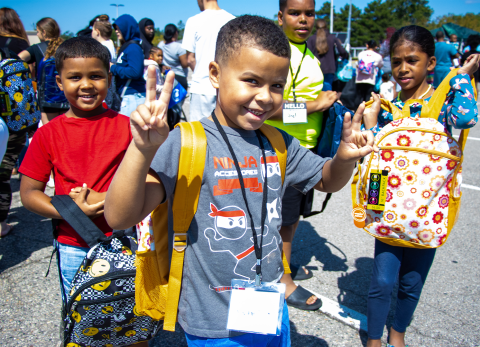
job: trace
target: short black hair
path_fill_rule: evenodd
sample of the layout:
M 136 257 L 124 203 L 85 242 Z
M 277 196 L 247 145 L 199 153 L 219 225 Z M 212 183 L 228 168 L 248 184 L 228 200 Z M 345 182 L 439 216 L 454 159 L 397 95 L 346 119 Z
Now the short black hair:
M 287 4 L 288 0 L 279 0 L 279 7 L 280 11 L 282 11 L 283 12 L 285 8 L 285 7 Z M 315 4 L 315 0 L 313 0 L 314 2 L 314 6 Z
M 254 47 L 271 53 L 280 57 L 290 58 L 290 48 L 288 40 L 282 30 L 271 20 L 259 16 L 245 15 L 236 18 L 226 23 L 219 32 L 216 44 L 215 61 L 219 63 L 223 63 L 239 52 L 242 47 Z
M 69 39 L 63 42 L 58 48 L 55 54 L 55 62 L 58 73 L 60 74 L 63 67 L 63 63 L 65 59 L 74 58 L 97 58 L 101 60 L 108 73 L 109 70 L 111 57 L 107 48 L 97 41 L 90 37 L 82 36 Z
M 426 53 L 429 58 L 435 55 L 435 44 L 434 39 L 430 31 L 423 27 L 414 25 L 408 25 L 410 26 L 405 26 L 396 31 L 392 36 L 390 40 L 390 56 L 392 55 L 396 47 L 402 44 L 413 44 L 423 52 Z
M 444 38 L 445 36 L 444 32 L 442 30 L 438 30 L 436 33 L 436 35 L 435 35 L 437 40 Z
M 161 51 L 163 54 L 163 50 L 161 48 L 154 46 L 150 49 L 149 54 L 150 55 L 154 53 L 154 52 Z

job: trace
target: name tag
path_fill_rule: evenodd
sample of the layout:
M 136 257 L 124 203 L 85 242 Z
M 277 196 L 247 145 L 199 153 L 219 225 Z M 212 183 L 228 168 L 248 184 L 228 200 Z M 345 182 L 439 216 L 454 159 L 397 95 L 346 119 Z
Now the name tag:
M 307 123 L 307 106 L 305 102 L 301 103 L 283 103 L 283 124 L 294 124 Z
M 232 282 L 232 289 L 228 312 L 227 329 L 244 332 L 279 336 L 281 333 L 281 327 L 283 312 L 283 308 L 285 297 L 285 284 L 279 283 L 262 283 L 261 286 L 255 286 L 255 283 L 243 280 L 235 279 Z

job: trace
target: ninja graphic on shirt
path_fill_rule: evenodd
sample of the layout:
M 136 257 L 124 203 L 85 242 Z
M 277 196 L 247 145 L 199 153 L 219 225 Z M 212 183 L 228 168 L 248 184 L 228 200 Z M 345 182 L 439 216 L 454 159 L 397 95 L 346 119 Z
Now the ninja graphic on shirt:
M 230 253 L 236 260 L 236 264 L 233 270 L 235 274 L 243 278 L 248 279 L 254 279 L 256 263 L 256 258 L 251 228 L 247 228 L 247 219 L 244 211 L 238 207 L 234 206 L 229 206 L 219 210 L 212 202 L 210 205 L 211 210 L 210 217 L 214 218 L 214 222 L 215 228 L 208 228 L 203 232 L 208 241 L 211 252 L 223 252 Z M 268 233 L 268 226 L 264 225 L 264 231 L 262 253 L 262 260 L 266 258 L 273 252 L 278 250 L 278 243 L 276 237 Z M 259 246 L 260 242 L 261 227 L 256 228 Z M 239 251 L 239 245 L 244 245 Z

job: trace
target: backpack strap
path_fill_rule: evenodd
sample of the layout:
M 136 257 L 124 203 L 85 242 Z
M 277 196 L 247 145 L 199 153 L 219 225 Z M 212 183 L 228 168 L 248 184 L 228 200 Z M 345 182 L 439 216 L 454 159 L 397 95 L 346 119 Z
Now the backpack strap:
M 185 250 L 187 246 L 187 233 L 192 220 L 196 212 L 198 204 L 205 163 L 207 143 L 206 135 L 202 125 L 198 120 L 194 122 L 178 123 L 181 133 L 181 150 L 179 160 L 179 166 L 173 204 L 172 208 L 173 216 L 174 242 L 173 246 L 168 287 L 168 297 L 166 305 L 164 325 L 164 330 L 174 331 L 177 318 L 178 305 L 182 279 Z
M 276 128 L 267 124 L 263 124 L 260 128 L 260 130 L 264 136 L 265 135 L 275 151 L 278 159 L 281 172 L 282 180 L 282 185 L 283 185 L 285 177 L 287 158 L 287 151 L 285 141 L 280 131 Z M 284 273 L 290 274 L 291 272 L 288 262 L 285 255 L 282 250 L 282 260 L 284 268 Z
M 275 151 L 278 159 L 281 172 L 282 184 L 284 183 L 286 169 L 287 157 L 287 151 L 285 141 L 282 135 L 279 130 L 272 126 L 263 123 L 259 130 L 265 135 Z
M 380 99 L 381 103 L 381 108 L 388 112 L 392 114 L 393 118 L 393 120 L 404 118 L 409 116 L 409 110 L 407 115 L 390 101 L 382 98 Z M 372 100 L 367 101 L 365 104 L 366 109 L 371 107 L 374 101 Z
M 108 239 L 105 235 L 68 195 L 55 195 L 51 201 L 52 204 L 65 221 L 74 229 L 90 248 L 92 248 L 100 242 Z

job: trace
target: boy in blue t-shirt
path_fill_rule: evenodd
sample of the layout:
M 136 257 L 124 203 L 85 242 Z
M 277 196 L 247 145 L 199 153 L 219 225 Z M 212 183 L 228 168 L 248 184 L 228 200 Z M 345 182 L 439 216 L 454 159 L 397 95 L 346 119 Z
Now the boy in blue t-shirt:
M 211 117 L 200 120 L 207 138 L 207 149 L 203 179 L 196 213 L 188 231 L 178 315 L 178 321 L 184 330 L 189 346 L 227 346 L 250 345 L 290 346 L 288 308 L 284 303 L 281 336 L 244 333 L 226 329 L 232 279 L 255 280 L 257 262 L 254 238 L 258 238 L 262 253 L 260 260 L 262 281 L 278 283 L 284 272 L 282 260 L 282 241 L 279 232 L 282 223 L 281 202 L 286 187 L 292 186 L 302 192 L 315 188 L 327 192 L 339 191 L 349 180 L 356 161 L 373 150 L 373 133 L 361 132 L 362 108 L 352 118 L 348 114 L 344 121 L 343 139 L 336 156 L 331 160 L 323 159 L 300 145 L 300 141 L 281 131 L 287 147 L 287 158 L 285 178 L 283 184 L 277 156 L 267 139 L 258 130 L 263 124 L 283 104 L 283 92 L 289 70 L 290 47 L 286 35 L 270 20 L 255 16 L 241 16 L 227 23 L 220 31 L 217 39 L 215 60 L 209 66 L 210 80 L 217 93 L 216 107 Z M 130 227 L 139 222 L 160 204 L 174 195 L 181 147 L 180 131 L 176 129 L 169 134 L 166 113 L 174 76 L 169 73 L 160 100 L 155 100 L 155 84 L 154 71 L 150 68 L 147 83 L 147 101 L 131 114 L 133 140 L 106 196 L 105 215 L 110 225 L 116 228 Z M 240 166 L 241 177 L 237 175 Z

